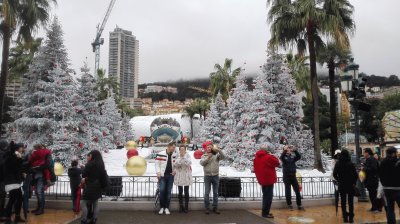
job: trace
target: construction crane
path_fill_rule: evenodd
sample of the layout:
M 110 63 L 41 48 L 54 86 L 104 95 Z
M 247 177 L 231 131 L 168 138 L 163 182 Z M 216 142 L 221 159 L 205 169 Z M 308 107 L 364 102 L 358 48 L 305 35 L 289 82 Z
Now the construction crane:
M 97 26 L 97 31 L 95 39 L 91 44 L 93 48 L 93 52 L 95 52 L 95 72 L 96 74 L 99 68 L 100 58 L 100 45 L 104 44 L 104 38 L 101 37 L 101 35 L 103 31 L 105 26 L 116 0 L 111 0 L 106 13 L 102 21 L 101 26 L 99 23 Z

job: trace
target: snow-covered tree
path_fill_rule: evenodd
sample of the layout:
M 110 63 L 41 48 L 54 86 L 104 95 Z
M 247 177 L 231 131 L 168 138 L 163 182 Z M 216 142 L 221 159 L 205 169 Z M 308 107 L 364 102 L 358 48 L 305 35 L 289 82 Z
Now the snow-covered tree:
M 47 31 L 44 45 L 35 56 L 28 72 L 24 75 L 23 86 L 20 97 L 16 100 L 15 104 L 10 113 L 14 119 L 14 123 L 10 124 L 11 129 L 10 138 L 22 142 L 26 142 L 30 148 L 34 144 L 38 143 L 46 145 L 53 150 L 55 159 L 67 163 L 75 149 L 74 143 L 76 138 L 78 123 L 76 119 L 76 112 L 74 108 L 74 103 L 77 99 L 76 86 L 71 74 L 71 70 L 68 66 L 68 61 L 67 52 L 63 42 L 63 34 L 60 24 L 56 18 Z
M 131 118 L 127 115 L 125 115 L 122 119 L 122 123 L 121 128 L 124 135 L 124 142 L 121 142 L 124 146 L 127 141 L 131 141 L 135 140 L 135 138 L 133 128 L 130 122 Z
M 99 93 L 96 87 L 96 81 L 94 77 L 90 74 L 90 71 L 86 63 L 81 69 L 81 76 L 78 80 L 79 84 L 78 94 L 80 99 L 75 108 L 78 115 L 79 123 L 77 139 L 77 143 L 80 157 L 84 157 L 88 152 L 95 149 L 100 150 L 104 150 L 103 145 L 103 131 L 108 132 L 108 128 L 105 126 L 101 126 L 101 113 L 99 106 L 101 102 L 97 101 Z
M 222 162 L 226 165 L 231 165 L 234 160 L 238 155 L 239 141 L 239 131 L 236 129 L 241 117 L 241 114 L 245 113 L 250 106 L 249 99 L 250 98 L 249 94 L 251 94 L 248 89 L 246 82 L 246 77 L 242 74 L 236 78 L 235 87 L 231 91 L 231 93 L 228 99 L 228 108 L 221 116 L 224 123 L 225 129 L 221 132 L 223 133 L 223 137 L 220 143 L 220 147 L 223 148 L 228 158 Z
M 311 132 L 308 130 L 304 130 L 304 124 L 302 124 L 303 115 L 302 108 L 302 102 L 300 97 L 296 90 L 296 83 L 290 72 L 290 71 L 283 55 L 270 51 L 268 54 L 268 58 L 263 67 L 263 75 L 268 79 L 272 86 L 272 91 L 276 97 L 274 102 L 276 111 L 286 123 L 283 129 L 282 137 L 286 139 L 288 144 L 294 145 L 302 155 L 302 160 L 297 163 L 300 164 L 304 167 L 312 167 L 314 155 L 313 148 L 313 138 Z
M 103 141 L 104 139 L 103 146 L 106 151 L 107 150 L 113 149 L 117 146 L 123 144 L 125 140 L 124 134 L 121 128 L 121 123 L 122 119 L 115 102 L 115 96 L 112 92 L 109 97 L 105 100 L 101 108 L 101 126 L 107 127 L 107 130 L 103 130 Z
M 247 99 L 244 105 L 245 109 L 241 114 L 239 120 L 232 131 L 235 132 L 234 137 L 229 140 L 236 146 L 236 151 L 231 149 L 232 153 L 229 156 L 232 161 L 232 166 L 239 170 L 243 170 L 252 167 L 254 156 L 257 150 L 263 148 L 267 148 L 274 153 L 277 153 L 281 147 L 279 140 L 284 130 L 285 122 L 282 120 L 280 115 L 276 113 L 275 102 L 275 96 L 272 92 L 272 87 L 267 76 L 258 76 L 254 83 L 254 90 L 247 93 Z
M 219 144 L 221 141 L 222 136 L 224 128 L 224 122 L 222 118 L 222 113 L 226 111 L 225 103 L 223 99 L 221 94 L 218 94 L 214 100 L 214 101 L 210 106 L 210 110 L 207 117 L 202 126 L 199 135 L 198 141 L 200 142 L 204 142 L 208 140 L 212 140 L 215 144 Z

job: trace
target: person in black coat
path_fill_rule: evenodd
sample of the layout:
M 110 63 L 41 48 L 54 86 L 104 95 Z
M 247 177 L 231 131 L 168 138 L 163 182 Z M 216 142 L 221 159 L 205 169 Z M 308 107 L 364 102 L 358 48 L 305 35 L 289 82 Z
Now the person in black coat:
M 293 189 L 296 195 L 296 203 L 298 207 L 299 210 L 304 210 L 301 203 L 301 198 L 299 186 L 296 176 L 296 162 L 301 159 L 301 156 L 299 152 L 292 146 L 287 145 L 283 147 L 283 151 L 280 157 L 281 162 L 282 160 L 283 176 L 283 180 L 285 187 L 285 191 L 286 201 L 289 209 L 293 209 L 292 203 L 291 200 L 291 187 L 293 187 Z M 292 152 L 294 152 L 294 157 L 292 153 Z
M 82 169 L 78 167 L 78 162 L 77 160 L 73 160 L 71 163 L 71 168 L 68 169 L 68 175 L 70 180 L 70 184 L 71 194 L 73 206 L 73 211 L 76 212 L 76 202 L 78 189 L 81 182 Z
M 22 157 L 24 149 L 24 144 L 17 144 L 11 141 L 9 148 L 10 148 L 9 152 L 5 155 L 4 170 L 4 175 L 5 191 L 9 193 L 9 200 L 6 207 L 6 222 L 11 222 L 12 210 L 14 206 L 15 212 L 15 216 L 14 223 L 22 222 L 26 222 L 21 218 L 20 213 L 22 206 L 22 196 L 21 183 L 23 179 L 22 166 L 23 161 Z
M 0 142 L 0 221 L 4 221 L 5 214 L 5 210 L 4 210 L 6 195 L 4 183 L 4 158 L 9 149 L 9 145 L 7 141 L 5 139 L 1 139 Z
M 335 165 L 333 173 L 333 176 L 338 183 L 338 189 L 341 199 L 341 204 L 343 219 L 346 224 L 348 222 L 353 223 L 354 221 L 354 206 L 353 202 L 354 196 L 354 188 L 356 184 L 358 176 L 354 165 L 351 160 L 348 150 L 342 150 L 340 155 L 339 160 Z M 349 211 L 347 213 L 346 205 L 348 199 Z
M 81 203 L 82 211 L 83 211 L 82 215 L 81 224 L 92 223 L 96 223 L 98 214 L 99 213 L 98 200 L 102 196 L 103 188 L 101 183 L 101 179 L 106 173 L 104 163 L 101 154 L 98 150 L 93 150 L 88 154 L 87 159 L 88 161 L 82 173 L 82 179 L 81 183 L 84 187 Z
M 368 191 L 370 200 L 372 206 L 370 210 L 372 212 L 381 212 L 382 210 L 379 205 L 380 204 L 378 200 L 377 199 L 377 191 L 379 183 L 378 170 L 379 164 L 378 160 L 374 157 L 372 150 L 370 148 L 366 148 L 365 150 L 364 148 L 364 158 L 366 159 L 364 164 L 363 165 L 363 171 L 364 171 L 366 175 L 366 180 L 365 178 L 364 184 Z
M 393 147 L 389 147 L 386 152 L 386 157 L 382 161 L 380 165 L 379 171 L 379 175 L 384 191 L 387 205 L 386 209 L 387 223 L 390 224 L 396 224 L 396 218 L 394 208 L 394 203 L 396 202 L 400 209 L 400 160 L 396 156 L 396 149 Z

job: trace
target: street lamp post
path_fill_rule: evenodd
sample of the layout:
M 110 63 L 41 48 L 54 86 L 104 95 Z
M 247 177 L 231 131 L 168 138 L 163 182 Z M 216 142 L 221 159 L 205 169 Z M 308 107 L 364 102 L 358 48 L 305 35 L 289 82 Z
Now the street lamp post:
M 354 59 L 352 57 L 349 63 L 344 70 L 344 74 L 341 78 L 341 82 L 342 92 L 345 92 L 349 102 L 352 106 L 354 114 L 354 135 L 355 135 L 354 139 L 355 145 L 356 163 L 358 168 L 360 168 L 360 162 L 361 152 L 360 143 L 359 138 L 360 140 L 359 119 L 359 109 L 366 110 L 366 108 L 369 105 L 361 101 L 365 96 L 365 90 L 363 86 L 361 86 L 366 84 L 359 81 L 359 65 L 354 63 Z M 357 186 L 360 190 L 360 194 L 359 201 L 368 201 L 366 194 L 365 189 L 362 183 L 358 179 Z

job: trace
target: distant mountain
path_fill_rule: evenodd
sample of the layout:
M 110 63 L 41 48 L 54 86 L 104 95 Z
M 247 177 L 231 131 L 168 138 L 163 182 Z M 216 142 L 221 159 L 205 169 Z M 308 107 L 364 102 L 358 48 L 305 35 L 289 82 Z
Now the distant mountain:
M 157 82 L 153 83 L 139 84 L 139 89 L 144 89 L 150 85 L 169 86 L 177 88 L 178 92 L 176 94 L 164 91 L 159 93 L 141 93 L 138 95 L 142 98 L 152 98 L 153 101 L 159 101 L 164 99 L 184 101 L 186 98 L 207 98 L 208 94 L 194 90 L 188 87 L 197 87 L 201 88 L 206 89 L 210 86 L 210 81 L 207 77 L 202 79 L 182 80 L 163 82 Z
M 184 80 L 184 79 L 173 81 L 159 82 L 140 84 L 138 86 L 139 89 L 144 89 L 150 85 L 156 85 L 165 87 L 168 86 L 177 88 L 178 92 L 176 94 L 168 92 L 163 91 L 159 93 L 139 93 L 139 98 L 152 98 L 153 101 L 159 101 L 164 99 L 185 101 L 185 99 L 190 98 L 196 99 L 197 98 L 207 98 L 210 96 L 206 93 L 191 89 L 190 87 L 196 87 L 204 89 L 208 89 L 210 85 L 210 79 L 206 78 L 201 78 L 197 79 Z M 255 75 L 248 75 L 247 82 L 250 88 L 252 88 L 251 84 Z

